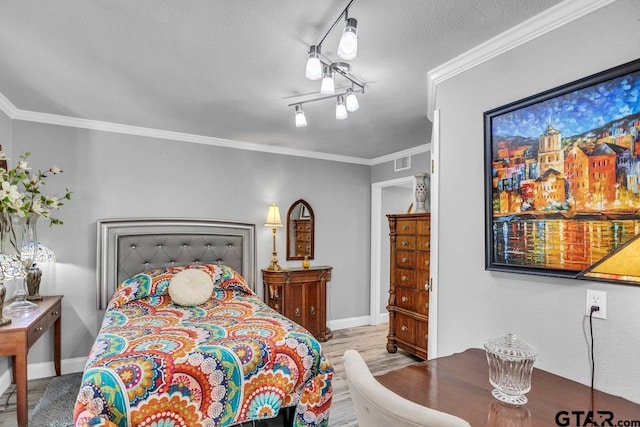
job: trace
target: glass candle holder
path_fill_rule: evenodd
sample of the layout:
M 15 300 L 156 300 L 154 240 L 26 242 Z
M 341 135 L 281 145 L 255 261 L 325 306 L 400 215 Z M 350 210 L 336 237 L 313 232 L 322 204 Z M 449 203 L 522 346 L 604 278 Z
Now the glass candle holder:
M 531 388 L 531 376 L 537 352 L 535 348 L 523 341 L 518 339 L 516 335 L 508 334 L 498 338 L 484 343 L 489 369 L 489 381 L 494 388 L 491 394 L 498 400 L 511 405 L 524 405 L 528 401 L 525 395 Z

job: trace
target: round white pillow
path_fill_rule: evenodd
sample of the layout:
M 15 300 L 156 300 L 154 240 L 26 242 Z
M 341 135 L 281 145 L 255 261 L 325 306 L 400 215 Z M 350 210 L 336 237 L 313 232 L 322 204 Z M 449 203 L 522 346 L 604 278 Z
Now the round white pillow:
M 197 269 L 186 269 L 176 274 L 171 280 L 168 290 L 170 296 L 175 304 L 183 306 L 193 306 L 202 304 L 210 298 L 213 292 L 213 282 L 210 276 L 204 271 Z

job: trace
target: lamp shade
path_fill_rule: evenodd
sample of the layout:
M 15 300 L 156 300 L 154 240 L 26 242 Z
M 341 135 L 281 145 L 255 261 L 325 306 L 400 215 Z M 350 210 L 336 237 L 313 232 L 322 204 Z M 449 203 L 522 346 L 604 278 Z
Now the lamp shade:
M 4 254 L 0 254 L 0 280 L 12 279 L 18 277 L 22 277 L 26 276 L 26 271 L 22 263 L 16 258 L 8 256 Z
M 347 60 L 352 60 L 356 58 L 357 54 L 357 20 L 353 18 L 349 18 L 340 40 L 337 53 L 340 58 Z
M 33 261 L 40 263 L 56 262 L 56 257 L 54 251 L 48 247 L 38 242 L 37 245 L 35 260 Z M 32 253 L 31 252 L 34 243 L 31 241 L 24 244 L 23 243 L 22 252 Z
M 274 202 L 269 208 L 266 220 L 265 221 L 265 226 L 274 227 L 282 227 L 283 225 L 281 221 L 279 210 L 278 206 Z

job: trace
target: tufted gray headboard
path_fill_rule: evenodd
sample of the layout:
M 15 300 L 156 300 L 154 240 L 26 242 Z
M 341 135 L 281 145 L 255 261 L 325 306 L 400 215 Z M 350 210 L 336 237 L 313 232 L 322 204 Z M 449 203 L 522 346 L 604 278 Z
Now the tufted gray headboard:
M 97 281 L 98 309 L 105 309 L 118 283 L 142 271 L 174 265 L 196 263 L 223 264 L 231 267 L 244 276 L 252 290 L 255 290 L 256 273 L 255 268 L 255 224 L 201 219 L 146 219 L 105 219 L 97 221 Z

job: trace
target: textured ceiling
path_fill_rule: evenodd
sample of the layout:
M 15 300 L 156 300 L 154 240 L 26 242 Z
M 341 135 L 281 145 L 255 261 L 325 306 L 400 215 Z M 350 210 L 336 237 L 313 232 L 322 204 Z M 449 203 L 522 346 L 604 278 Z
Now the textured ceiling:
M 348 2 L 335 0 L 238 0 L 198 1 L 120 0 L 98 1 L 74 0 L 0 1 L 0 92 L 18 109 L 226 139 L 230 140 L 370 159 L 429 143 L 431 126 L 426 116 L 426 72 L 554 5 L 559 0 L 355 0 L 348 16 L 358 19 L 359 43 L 358 57 L 351 63 L 353 77 L 366 84 L 366 92 L 359 96 L 360 109 L 343 121 L 335 120 L 334 100 L 320 101 L 303 105 L 310 126 L 295 129 L 292 104 L 318 95 L 319 82 L 304 79 L 307 46 L 317 44 Z M 341 21 L 322 44 L 323 58 L 328 62 L 336 61 L 337 40 L 344 25 Z M 336 79 L 336 88 L 347 88 L 345 79 Z

